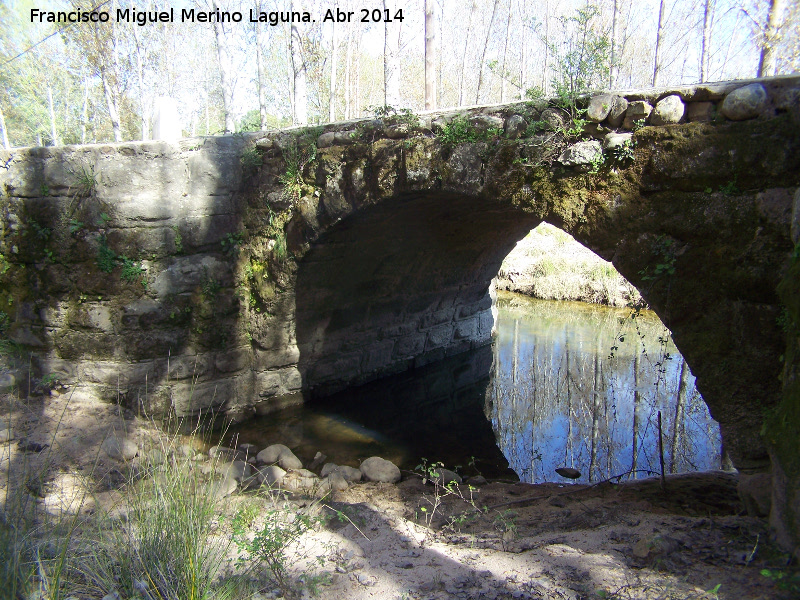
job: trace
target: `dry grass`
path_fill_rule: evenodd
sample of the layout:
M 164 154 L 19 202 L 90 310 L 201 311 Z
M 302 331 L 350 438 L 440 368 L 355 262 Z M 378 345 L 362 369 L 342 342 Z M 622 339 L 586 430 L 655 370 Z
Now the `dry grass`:
M 547 223 L 542 223 L 520 242 L 506 258 L 501 267 L 497 279 L 497 288 L 549 300 L 573 300 L 615 306 L 639 305 L 643 302 L 636 288 L 621 276 L 610 262 L 605 261 L 573 239 L 570 235 Z

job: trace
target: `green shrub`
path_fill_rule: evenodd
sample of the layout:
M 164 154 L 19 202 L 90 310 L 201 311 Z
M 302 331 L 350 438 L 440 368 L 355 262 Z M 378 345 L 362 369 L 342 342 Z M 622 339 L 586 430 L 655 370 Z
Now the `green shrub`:
M 106 237 L 102 236 L 99 241 L 97 253 L 97 266 L 102 272 L 111 273 L 116 265 L 116 254 L 109 248 Z

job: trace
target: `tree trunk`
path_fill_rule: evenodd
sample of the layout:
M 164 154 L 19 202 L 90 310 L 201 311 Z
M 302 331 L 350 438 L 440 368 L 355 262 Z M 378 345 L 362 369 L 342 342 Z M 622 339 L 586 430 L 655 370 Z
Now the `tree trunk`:
M 344 88 L 345 95 L 344 99 L 345 105 L 345 119 L 348 120 L 351 118 L 351 73 L 352 51 L 352 30 L 348 28 L 346 47 L 345 79 L 345 90 Z
M 708 58 L 710 47 L 711 25 L 711 0 L 704 0 L 704 11 L 703 26 L 702 41 L 700 61 L 700 82 L 705 82 L 708 77 Z
M 337 70 L 338 36 L 338 30 L 336 23 L 332 23 L 332 41 L 331 60 L 330 83 L 329 119 L 329 122 L 333 122 L 336 120 L 335 111 L 336 100 L 337 80 Z
M 83 72 L 83 80 L 84 88 L 83 97 L 80 126 L 81 136 L 81 144 L 86 144 L 87 131 L 88 115 L 89 85 L 89 78 L 87 74 Z
M 507 22 L 505 30 L 503 53 L 501 69 L 501 79 L 500 100 L 501 104 L 505 102 L 506 95 L 507 79 L 506 72 L 507 58 L 508 44 L 510 36 L 510 31 L 512 12 L 512 0 L 509 0 L 507 10 Z
M 264 70 L 264 63 L 262 53 L 262 38 L 263 34 L 261 25 L 258 21 L 255 25 L 256 54 L 257 70 L 257 91 L 259 107 L 260 125 L 261 130 L 265 129 L 266 123 L 267 110 L 264 98 L 264 91 L 265 87 L 264 82 L 265 75 Z M 258 2 L 255 10 L 262 11 L 262 3 Z
M 384 74 L 384 106 L 397 106 L 400 101 L 400 88 L 401 70 L 399 53 L 400 31 L 400 27 L 393 22 L 391 26 L 397 28 L 397 38 L 393 32 L 390 36 L 390 23 L 384 22 L 384 52 L 383 56 Z M 386 0 L 383 0 L 383 7 L 384 11 L 388 10 Z
M 676 458 L 684 428 L 684 416 L 689 376 L 689 370 L 684 358 L 681 366 L 679 387 L 677 396 L 675 417 L 673 425 L 673 434 L 671 442 L 670 463 L 669 473 L 676 473 L 678 465 Z
M 483 48 L 479 64 L 478 80 L 475 101 L 476 105 L 480 103 L 480 93 L 483 82 L 484 62 L 489 40 L 491 33 L 498 3 L 499 0 L 494 0 L 492 7 L 492 11 L 487 29 L 487 32 L 484 41 Z
M 437 107 L 436 80 L 436 46 L 434 0 L 425 0 L 425 96 L 424 98 L 426 110 L 432 110 Z
M 291 28 L 290 46 L 291 50 L 291 60 L 293 75 L 294 108 L 293 115 L 293 124 L 298 125 L 304 125 L 308 123 L 307 108 L 307 70 L 302 51 L 302 40 L 298 29 L 296 25 L 292 23 Z
M 465 83 L 466 75 L 465 77 L 467 47 L 468 48 L 471 35 L 473 17 L 475 10 L 475 4 L 473 1 L 471 5 L 467 31 L 465 37 L 461 63 L 459 87 L 459 100 L 458 105 L 459 107 L 463 105 Z
M 588 477 L 590 482 L 593 481 L 593 475 L 597 465 L 597 453 L 599 442 L 600 398 L 601 378 L 599 351 L 595 351 L 594 360 L 593 383 L 591 391 L 592 395 L 592 421 L 591 440 L 590 461 Z M 599 350 L 600 345 L 600 340 L 598 339 L 594 349 Z
M 7 132 L 7 130 L 3 112 L 0 106 L 0 137 L 2 137 L 3 148 L 7 150 L 11 148 Z
M 613 90 L 615 84 L 617 65 L 617 53 L 616 42 L 619 14 L 619 0 L 613 0 L 612 24 L 611 37 L 611 53 L 609 75 L 609 88 Z
M 122 142 L 122 140 L 120 121 L 116 99 L 104 71 L 101 71 L 101 76 L 104 93 L 108 109 L 110 119 L 111 119 L 114 136 L 116 142 Z
M 659 56 L 662 39 L 663 30 L 664 22 L 663 24 L 664 16 L 664 0 L 660 0 L 659 5 L 659 13 L 657 29 L 656 42 L 654 56 L 654 61 L 652 82 L 652 86 L 655 87 L 657 83 L 659 68 Z
M 637 478 L 638 454 L 638 439 L 640 423 L 640 394 L 639 390 L 640 382 L 639 376 L 640 364 L 640 355 L 637 350 L 634 360 L 634 396 L 633 419 L 632 457 L 631 472 L 632 477 Z
M 47 86 L 48 102 L 51 136 L 51 141 L 53 146 L 61 145 L 59 143 L 57 131 L 54 107 L 52 89 L 49 83 Z
M 223 110 L 226 132 L 235 132 L 235 122 L 233 112 L 233 95 L 231 54 L 227 39 L 221 23 L 215 21 L 213 25 L 220 72 L 223 101 Z M 215 0 L 212 8 L 221 10 L 219 3 Z
M 782 23 L 785 6 L 785 0 L 770 0 L 770 5 L 767 24 L 763 34 L 760 57 L 757 74 L 758 77 L 775 76 L 777 68 L 777 59 L 775 47 L 779 39 L 779 31 Z

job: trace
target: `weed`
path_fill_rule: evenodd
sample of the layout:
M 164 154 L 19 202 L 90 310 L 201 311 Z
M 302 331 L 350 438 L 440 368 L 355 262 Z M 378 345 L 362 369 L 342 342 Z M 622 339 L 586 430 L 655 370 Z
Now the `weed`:
M 620 144 L 609 149 L 610 156 L 616 163 L 624 163 L 632 161 L 635 159 L 635 143 L 629 139 Z
M 279 502 L 263 514 L 261 526 L 250 535 L 247 515 L 238 512 L 232 521 L 233 540 L 240 552 L 237 564 L 250 568 L 264 562 L 284 596 L 294 597 L 289 571 L 290 557 L 295 562 L 307 558 L 299 546 L 301 538 L 308 532 L 316 528 L 321 522 L 321 517 L 311 515 L 311 510 L 301 511 L 296 509 L 286 502 Z
M 100 225 L 101 227 L 105 227 L 111 219 L 111 217 L 106 212 L 102 212 L 99 216 L 100 221 Z
M 210 275 L 207 270 L 204 270 L 204 276 L 201 285 L 201 291 L 203 296 L 208 300 L 213 299 L 219 292 L 222 288 L 221 284 Z
M 651 250 L 656 259 L 656 263 L 651 271 L 649 266 L 639 272 L 643 281 L 654 281 L 664 277 L 674 275 L 675 271 L 676 255 L 675 241 L 663 236 L 658 236 L 652 246 Z
M 74 197 L 79 198 L 84 198 L 89 197 L 95 192 L 97 185 L 97 177 L 93 165 L 88 165 L 82 164 L 78 169 L 70 171 L 75 178 L 75 183 L 70 187 L 75 190 Z
M 296 141 L 284 150 L 284 159 L 286 163 L 286 172 L 279 177 L 280 182 L 284 187 L 284 196 L 293 201 L 298 201 L 302 195 L 303 179 L 302 173 L 305 166 L 316 158 L 316 144 L 314 143 L 302 146 Z
M 175 234 L 174 239 L 175 250 L 176 254 L 182 254 L 184 250 L 182 240 L 182 238 L 179 227 L 177 225 L 172 227 Z
M 532 137 L 542 131 L 546 130 L 548 126 L 548 122 L 541 120 L 530 121 L 523 135 L 524 138 Z
M 122 264 L 121 279 L 130 283 L 134 283 L 140 277 L 142 277 L 141 282 L 146 288 L 146 279 L 141 276 L 145 273 L 145 271 L 140 262 L 136 262 L 123 255 L 120 257 Z
M 116 254 L 109 248 L 106 236 L 101 236 L 98 246 L 97 255 L 97 260 L 96 260 L 98 267 L 102 272 L 111 273 L 116 265 Z
M 440 142 L 447 146 L 452 146 L 463 143 L 475 143 L 484 141 L 488 141 L 502 135 L 502 130 L 495 128 L 490 128 L 484 131 L 477 130 L 466 116 L 460 116 L 455 118 L 444 126 L 438 135 Z
M 737 186 L 737 177 L 738 176 L 734 175 L 733 179 L 726 184 L 719 187 L 719 191 L 725 195 L 730 196 L 740 193 L 740 190 Z
M 605 156 L 602 150 L 593 156 L 590 162 L 590 167 L 589 174 L 598 174 L 604 165 L 606 161 Z
M 46 242 L 49 238 L 51 234 L 51 229 L 40 225 L 35 220 L 31 220 L 30 225 L 33 230 L 38 238 Z
M 44 196 L 49 196 L 50 192 L 49 187 L 44 183 L 42 183 L 40 189 L 41 195 Z
M 254 171 L 263 164 L 263 156 L 257 147 L 253 147 L 243 151 L 240 160 L 240 164 L 245 172 L 250 172 Z
M 791 572 L 766 569 L 760 571 L 761 575 L 771 580 L 774 585 L 780 589 L 789 591 L 795 594 L 800 594 L 800 571 Z
M 220 242 L 223 251 L 228 254 L 234 256 L 238 254 L 240 248 L 244 241 L 244 237 L 243 233 L 228 233 Z
M 71 218 L 69 224 L 69 230 L 71 235 L 73 235 L 79 231 L 84 227 L 84 223 L 74 218 Z
M 373 112 L 376 118 L 384 119 L 388 125 L 399 124 L 405 124 L 412 128 L 420 127 L 420 118 L 408 108 L 397 109 L 388 105 L 383 106 L 374 106 L 368 107 L 369 111 Z
M 644 118 L 637 120 L 634 121 L 633 126 L 633 131 L 634 133 L 641 130 L 642 129 L 646 126 L 646 121 Z

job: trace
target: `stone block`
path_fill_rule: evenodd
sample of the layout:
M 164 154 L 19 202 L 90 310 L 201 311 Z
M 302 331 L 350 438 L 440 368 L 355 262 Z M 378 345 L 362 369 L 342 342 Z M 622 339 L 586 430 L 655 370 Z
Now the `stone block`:
M 325 148 L 329 147 L 333 145 L 335 141 L 335 132 L 325 132 L 318 137 L 317 144 L 317 148 Z
M 566 166 L 578 166 L 591 164 L 598 156 L 602 156 L 602 147 L 599 141 L 593 140 L 591 141 L 584 141 L 578 142 L 570 146 L 559 156 L 557 160 Z
M 453 308 L 446 308 L 448 309 L 439 310 L 429 314 L 423 315 L 420 321 L 420 329 L 423 330 L 445 323 L 449 323 L 452 319 L 455 312 Z
M 395 343 L 393 340 L 385 340 L 380 342 L 373 344 L 366 348 L 362 364 L 362 371 L 365 373 L 370 373 L 378 371 L 387 365 L 392 362 L 392 355 Z
M 188 355 L 171 356 L 169 362 L 168 379 L 176 381 L 186 379 L 191 379 L 196 380 L 212 373 L 213 361 L 213 356 L 200 354 Z
M 414 357 L 421 353 L 425 346 L 427 334 L 423 333 L 417 333 L 405 336 L 398 339 L 395 345 L 394 354 L 394 358 L 403 358 Z
M 301 372 L 296 367 L 292 367 L 281 370 L 281 384 L 285 392 L 293 392 L 301 390 L 303 381 Z
M 231 279 L 230 266 L 218 261 L 215 257 L 206 255 L 193 255 L 184 257 L 179 257 L 166 269 L 155 276 L 155 280 L 150 289 L 156 296 L 160 297 L 191 292 L 195 287 L 200 286 L 206 278 L 211 278 L 218 282 Z
M 266 350 L 259 348 L 255 348 L 254 353 L 254 368 L 258 370 L 263 370 L 281 367 L 297 363 L 300 357 L 300 352 L 297 346 L 293 344 L 283 347 L 279 347 L 274 349 Z
M 97 329 L 106 332 L 113 332 L 113 326 L 111 309 L 107 306 L 99 304 L 91 304 L 87 303 L 78 305 L 69 312 L 68 321 L 71 326 L 92 329 Z
M 614 128 L 620 127 L 623 122 L 625 113 L 628 107 L 628 101 L 623 97 L 615 95 L 613 96 L 611 109 L 607 118 L 608 125 Z
M 215 358 L 215 366 L 218 371 L 227 373 L 239 371 L 250 366 L 253 356 L 252 350 L 248 347 L 242 347 L 218 353 Z
M 692 102 L 686 105 L 686 117 L 689 122 L 711 122 L 715 113 L 714 102 Z
M 202 411 L 220 407 L 235 399 L 235 385 L 232 379 L 223 379 L 215 381 L 197 384 L 175 384 L 171 386 L 171 400 L 177 416 L 195 415 Z
M 476 335 L 478 329 L 479 317 L 471 317 L 456 322 L 453 337 L 454 340 L 471 339 Z
M 633 129 L 636 123 L 640 121 L 644 121 L 646 122 L 652 111 L 652 106 L 647 102 L 640 100 L 629 103 L 622 124 L 625 129 Z
M 453 336 L 453 324 L 444 324 L 432 328 L 428 331 L 428 335 L 425 347 L 426 351 L 445 346 L 450 342 Z
M 281 390 L 281 375 L 279 371 L 256 372 L 255 383 L 255 387 L 257 395 L 262 398 L 266 398 L 278 395 Z

